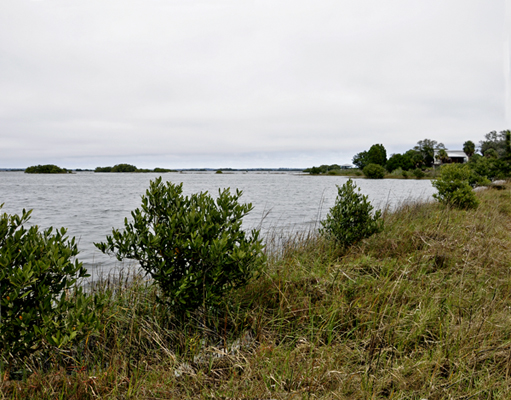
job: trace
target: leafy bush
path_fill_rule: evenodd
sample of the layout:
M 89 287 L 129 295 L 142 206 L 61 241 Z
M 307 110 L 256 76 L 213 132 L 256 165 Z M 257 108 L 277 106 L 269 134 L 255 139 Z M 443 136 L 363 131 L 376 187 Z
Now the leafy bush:
M 372 216 L 373 207 L 366 197 L 368 196 L 360 194 L 360 188 L 356 191 L 356 186 L 350 178 L 342 187 L 338 186 L 338 194 L 334 205 L 330 210 L 325 220 L 321 222 L 323 228 L 319 231 L 323 234 L 334 238 L 341 246 L 346 247 L 383 230 L 383 221 L 381 218 L 381 210 L 377 210 Z
M 231 195 L 228 189 L 220 191 L 216 201 L 205 192 L 188 196 L 182 196 L 182 184 L 162 183 L 161 178 L 157 178 L 142 197 L 142 205 L 131 213 L 133 221 L 129 223 L 126 218 L 124 232 L 114 229 L 106 242 L 94 244 L 104 253 L 115 254 L 118 260 L 129 259 L 138 260 L 141 266 L 159 285 L 164 296 L 162 300 L 172 306 L 176 313 L 182 316 L 201 307 L 205 310 L 218 304 L 223 296 L 231 289 L 244 286 L 257 271 L 264 259 L 258 230 L 252 230 L 250 237 L 241 229 L 242 219 L 252 208 L 251 204 L 240 205 L 238 201 L 242 193 L 237 190 L 235 195 Z
M 433 181 L 432 183 L 439 193 L 432 195 L 435 199 L 444 204 L 464 209 L 470 209 L 477 208 L 479 203 L 472 189 L 471 182 L 475 185 L 475 182 L 482 179 L 476 176 L 467 164 L 447 164 L 441 167 L 439 179 Z
M 25 173 L 36 174 L 60 174 L 71 173 L 71 171 L 69 171 L 63 168 L 61 168 L 55 165 L 49 164 L 45 165 L 43 165 L 31 166 L 25 169 Z
M 424 177 L 425 175 L 425 173 L 419 168 L 417 168 L 412 172 L 414 176 L 418 179 L 420 179 Z
M 385 175 L 386 171 L 386 170 L 383 166 L 376 164 L 369 164 L 363 168 L 363 172 L 366 177 L 372 179 L 383 179 Z
M 85 295 L 81 287 L 76 285 L 78 279 L 88 276 L 84 267 L 74 258 L 78 253 L 74 238 L 68 240 L 65 229 L 57 230 L 50 228 L 40 232 L 36 225 L 27 229 L 22 225 L 29 220 L 31 211 L 23 211 L 22 216 L 1 213 L 0 218 L 0 292 L 1 304 L 0 327 L 0 354 L 11 363 L 15 360 L 19 360 L 48 345 L 60 348 L 65 347 L 82 339 L 96 329 L 98 325 L 96 314 L 102 308 L 98 298 Z

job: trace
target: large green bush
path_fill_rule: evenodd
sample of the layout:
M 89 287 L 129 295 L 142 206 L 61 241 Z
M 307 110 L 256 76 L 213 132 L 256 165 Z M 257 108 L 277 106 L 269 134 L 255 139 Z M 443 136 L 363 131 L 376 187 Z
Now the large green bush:
M 381 218 L 381 211 L 379 210 L 372 214 L 373 208 L 366 195 L 362 195 L 350 178 L 342 187 L 338 186 L 338 194 L 334 205 L 330 210 L 325 220 L 321 222 L 322 226 L 321 233 L 330 237 L 337 241 L 341 246 L 346 247 L 383 230 L 383 221 Z
M 386 171 L 386 170 L 383 166 L 376 164 L 369 164 L 363 168 L 363 172 L 366 177 L 372 179 L 383 179 L 385 175 Z
M 45 347 L 65 348 L 84 338 L 96 329 L 98 325 L 96 313 L 101 311 L 101 305 L 96 297 L 86 295 L 77 283 L 79 279 L 88 276 L 84 267 L 75 258 L 78 252 L 74 238 L 68 240 L 65 228 L 53 231 L 52 227 L 41 232 L 37 226 L 32 226 L 28 229 L 23 226 L 29 219 L 31 212 L 23 210 L 22 216 L 1 213 L 0 217 L 0 355 L 11 364 Z
M 241 229 L 242 219 L 252 208 L 252 204 L 238 204 L 242 192 L 238 191 L 232 196 L 228 189 L 220 192 L 216 200 L 205 192 L 188 196 L 182 195 L 182 184 L 162 183 L 161 178 L 157 178 L 142 197 L 142 205 L 131 213 L 133 221 L 125 220 L 124 232 L 114 229 L 111 236 L 107 236 L 106 243 L 97 243 L 96 246 L 104 253 L 115 254 L 119 260 L 132 259 L 139 261 L 140 265 L 159 285 L 164 296 L 162 300 L 171 306 L 179 317 L 200 308 L 206 310 L 217 305 L 229 290 L 245 285 L 258 270 L 264 258 L 262 251 L 263 247 L 258 230 L 253 230 L 249 236 Z
M 476 209 L 479 203 L 471 187 L 490 182 L 479 176 L 473 172 L 467 164 L 447 164 L 441 167 L 439 179 L 432 181 L 432 185 L 439 191 L 433 197 L 444 204 L 464 209 Z

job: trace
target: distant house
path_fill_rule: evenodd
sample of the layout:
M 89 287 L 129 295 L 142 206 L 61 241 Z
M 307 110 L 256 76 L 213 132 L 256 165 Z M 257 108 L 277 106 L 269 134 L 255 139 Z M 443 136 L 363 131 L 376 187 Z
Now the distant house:
M 353 165 L 349 164 L 344 164 L 339 167 L 342 169 L 352 169 L 353 167 Z
M 461 150 L 447 150 L 448 149 L 445 150 L 449 159 L 447 162 L 442 162 L 439 158 L 438 160 L 437 156 L 440 150 L 435 150 L 434 153 L 434 164 L 435 166 L 439 166 L 446 163 L 467 163 L 469 160 L 469 158 L 465 152 Z

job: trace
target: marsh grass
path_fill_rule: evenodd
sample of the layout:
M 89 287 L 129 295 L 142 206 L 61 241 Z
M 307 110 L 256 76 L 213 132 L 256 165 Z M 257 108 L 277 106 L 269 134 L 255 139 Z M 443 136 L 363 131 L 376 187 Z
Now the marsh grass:
M 71 354 L 67 362 L 54 363 L 45 369 L 35 362 L 23 380 L 4 380 L 1 387 L 1 399 L 110 398 L 158 399 L 163 398 L 221 398 L 300 399 L 304 398 L 397 399 L 509 399 L 511 395 L 511 192 L 508 186 L 503 190 L 487 190 L 476 193 L 481 202 L 477 210 L 466 211 L 447 208 L 437 203 L 407 203 L 393 212 L 385 212 L 385 230 L 342 252 L 331 243 L 311 232 L 289 236 L 280 252 L 271 254 L 262 274 L 246 288 L 232 294 L 218 310 L 209 313 L 204 327 L 202 315 L 192 315 L 188 321 L 175 321 L 169 311 L 158 305 L 156 288 L 136 273 L 98 282 L 93 289 L 108 296 L 110 304 L 103 316 L 103 330 Z

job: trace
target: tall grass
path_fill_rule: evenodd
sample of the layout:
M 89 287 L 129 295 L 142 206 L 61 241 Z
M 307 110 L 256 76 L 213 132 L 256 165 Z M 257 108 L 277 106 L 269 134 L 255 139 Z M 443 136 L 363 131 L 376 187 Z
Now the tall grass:
M 3 380 L 0 398 L 12 399 L 99 398 L 274 398 L 434 399 L 479 398 L 510 399 L 511 395 L 511 193 L 508 186 L 503 190 L 487 190 L 476 194 L 482 202 L 477 210 L 466 211 L 446 208 L 436 203 L 410 203 L 385 214 L 385 230 L 342 252 L 330 242 L 312 232 L 287 238 L 280 252 L 272 254 L 263 273 L 247 287 L 227 297 L 221 309 L 207 313 L 207 324 L 202 324 L 203 309 L 186 321 L 175 321 L 170 311 L 157 303 L 158 290 L 136 272 L 116 279 L 103 279 L 91 288 L 108 296 L 110 303 L 103 317 L 103 331 L 69 355 L 66 361 L 45 366 L 35 360 L 24 380 Z

